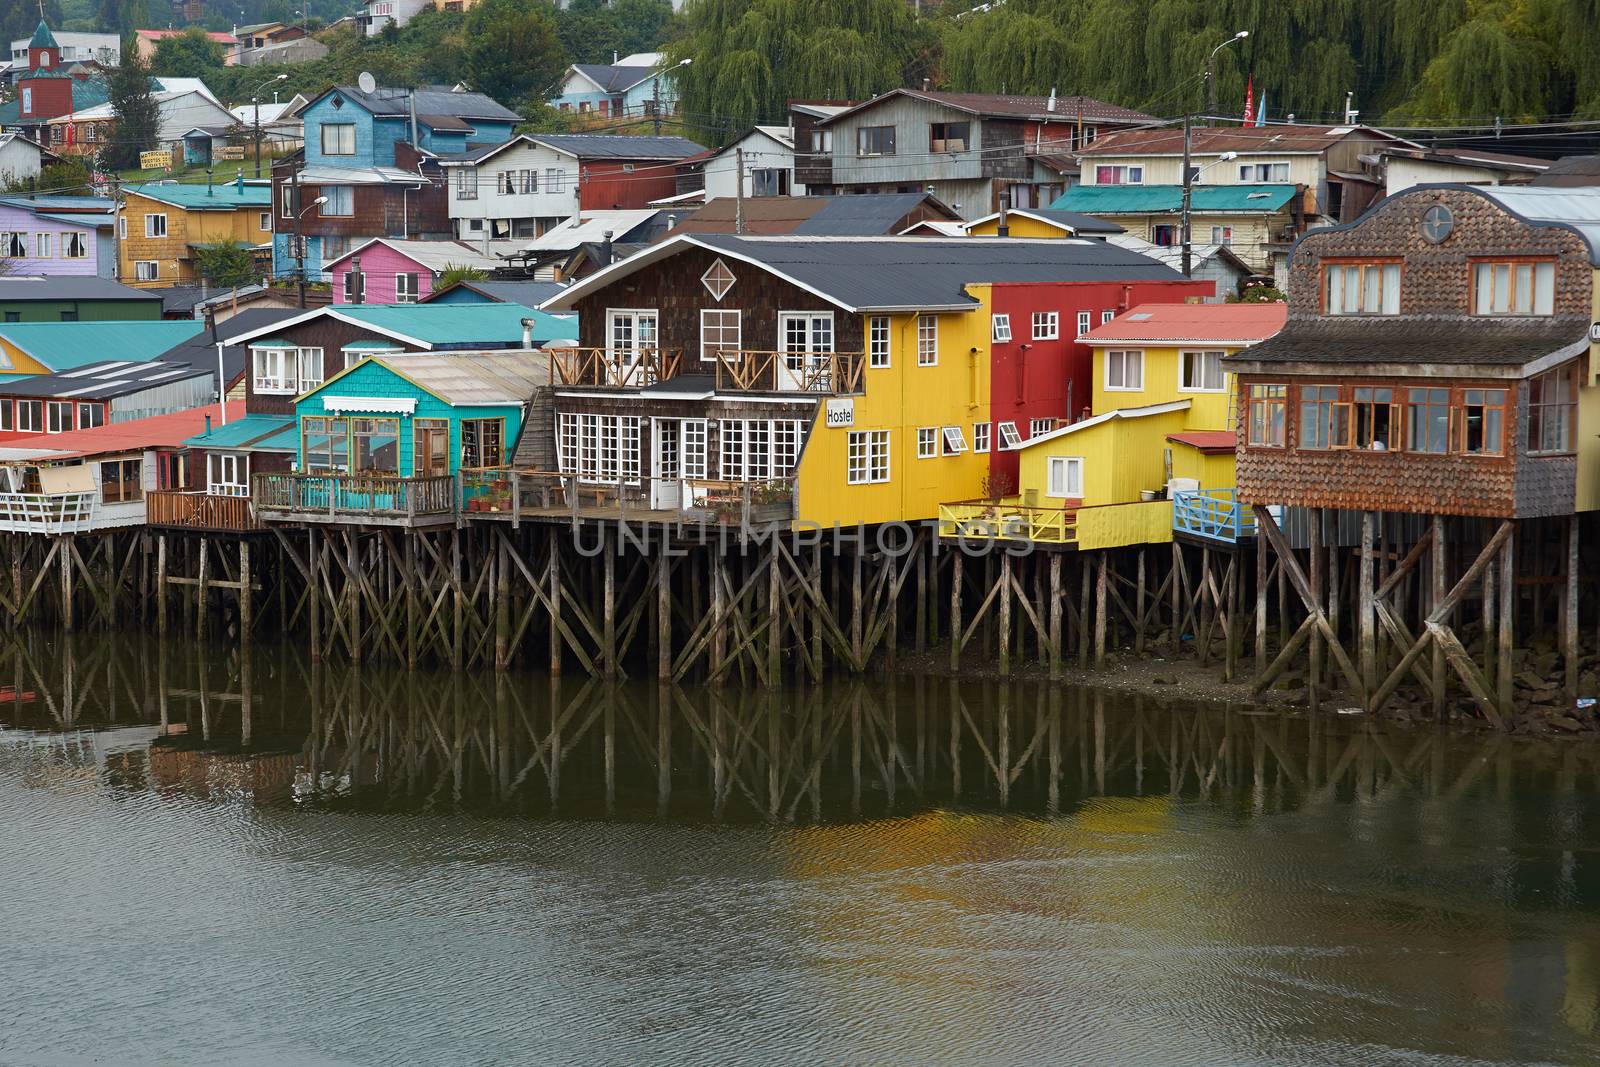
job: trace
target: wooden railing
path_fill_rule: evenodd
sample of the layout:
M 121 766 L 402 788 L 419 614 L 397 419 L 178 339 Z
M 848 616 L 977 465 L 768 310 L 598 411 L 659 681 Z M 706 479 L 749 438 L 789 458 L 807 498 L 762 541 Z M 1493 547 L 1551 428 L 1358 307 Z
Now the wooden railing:
M 99 507 L 98 494 L 92 491 L 53 494 L 35 493 L 0 493 L 0 531 L 57 534 L 84 532 L 92 529 Z
M 942 503 L 939 512 L 939 532 L 940 536 L 1056 543 L 1070 543 L 1076 540 L 1076 513 L 1072 509 L 1035 507 L 982 499 Z
M 1178 490 L 1173 493 L 1173 530 L 1219 541 L 1232 542 L 1257 535 L 1256 522 L 1253 511 L 1238 501 L 1234 487 L 1208 489 Z
M 152 525 L 224 531 L 241 531 L 262 529 L 261 523 L 255 517 L 251 499 L 247 496 L 186 490 L 157 490 L 147 492 L 147 522 Z
M 717 354 L 715 387 L 719 391 L 754 392 L 794 392 L 836 394 L 855 394 L 863 391 L 864 356 L 860 353 L 818 352 L 784 352 L 741 350 L 721 352 Z
M 550 353 L 551 385 L 626 388 L 640 388 L 673 378 L 682 373 L 682 354 L 680 350 L 605 348 L 551 348 Z
M 604 518 L 658 520 L 665 514 L 677 522 L 752 525 L 787 522 L 794 516 L 795 486 L 793 478 L 751 482 L 675 478 L 669 486 L 677 506 L 651 506 L 652 490 L 663 484 L 647 477 L 634 482 L 599 482 L 561 473 L 509 467 L 462 470 L 461 475 L 462 512 L 466 515 L 510 517 L 515 524 L 522 516 L 567 514 L 576 519 L 602 513 Z
M 348 518 L 413 519 L 424 516 L 454 515 L 457 505 L 456 477 L 449 475 L 406 477 L 382 474 L 255 474 L 252 483 L 252 497 L 257 515 L 269 517 L 308 518 L 320 515 L 333 519 Z

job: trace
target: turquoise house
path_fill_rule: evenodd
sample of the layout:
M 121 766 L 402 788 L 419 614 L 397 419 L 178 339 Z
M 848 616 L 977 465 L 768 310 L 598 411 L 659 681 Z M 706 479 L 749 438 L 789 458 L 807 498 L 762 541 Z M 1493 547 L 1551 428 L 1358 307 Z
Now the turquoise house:
M 373 353 L 295 401 L 298 440 L 296 469 L 303 474 L 342 474 L 412 478 L 451 476 L 463 471 L 509 464 L 525 426 L 536 391 L 550 388 L 549 355 L 532 349 L 476 352 Z

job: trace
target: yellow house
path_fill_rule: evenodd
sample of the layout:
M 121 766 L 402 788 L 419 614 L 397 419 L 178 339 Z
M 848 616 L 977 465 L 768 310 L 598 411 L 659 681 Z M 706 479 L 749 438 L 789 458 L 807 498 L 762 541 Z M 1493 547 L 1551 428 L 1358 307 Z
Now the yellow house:
M 199 279 L 195 247 L 232 239 L 258 250 L 258 257 L 269 257 L 272 239 L 271 186 L 240 181 L 226 184 L 147 184 L 128 187 L 117 214 L 120 280 L 137 288 L 162 288 Z
M 1122 226 L 1084 213 L 1050 208 L 1012 209 L 1003 213 L 997 212 L 966 223 L 965 230 L 969 236 L 1002 237 L 999 231 L 1002 224 L 1007 228 L 1007 236 L 1021 238 L 1101 237 L 1125 232 Z
M 1222 367 L 1223 357 L 1277 333 L 1286 318 L 1284 304 L 1145 304 L 1134 308 L 1081 338 L 1093 351 L 1091 417 L 1019 444 L 1018 497 L 993 503 L 984 512 L 946 510 L 944 518 L 979 529 L 994 527 L 999 535 L 1074 542 L 1082 549 L 1171 541 L 1174 528 L 1204 536 L 1236 538 L 1242 521 L 1232 499 L 1234 464 L 1234 400 L 1231 377 Z

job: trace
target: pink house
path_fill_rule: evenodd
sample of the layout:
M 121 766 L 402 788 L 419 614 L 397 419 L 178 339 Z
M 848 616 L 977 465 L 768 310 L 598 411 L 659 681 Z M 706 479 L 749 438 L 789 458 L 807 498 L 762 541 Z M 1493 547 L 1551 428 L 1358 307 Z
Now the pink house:
M 489 271 L 504 266 L 504 262 L 493 255 L 486 255 L 464 242 L 449 240 L 430 241 L 379 238 L 368 241 L 325 267 L 332 281 L 335 304 L 367 303 L 372 304 L 416 303 L 431 294 L 435 280 L 448 268 L 464 266 Z

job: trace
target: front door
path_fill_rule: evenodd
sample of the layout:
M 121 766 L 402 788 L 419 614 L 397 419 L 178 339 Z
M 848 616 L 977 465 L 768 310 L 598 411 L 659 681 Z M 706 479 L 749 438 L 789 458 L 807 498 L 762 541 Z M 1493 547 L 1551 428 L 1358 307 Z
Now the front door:
M 418 419 L 414 421 L 415 441 L 414 474 L 418 476 L 449 475 L 449 432 L 447 420 L 433 419 Z
M 802 391 L 828 388 L 826 371 L 834 345 L 832 312 L 813 313 L 782 312 L 779 316 L 779 335 L 782 357 L 778 370 L 778 389 L 788 391 Z
M 682 505 L 682 472 L 680 448 L 680 420 L 674 419 L 652 418 L 653 449 L 651 471 L 651 508 L 657 510 L 679 510 Z

